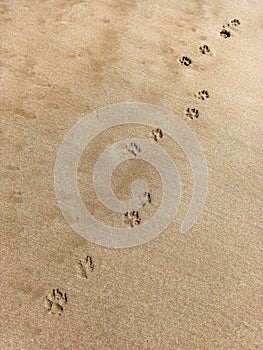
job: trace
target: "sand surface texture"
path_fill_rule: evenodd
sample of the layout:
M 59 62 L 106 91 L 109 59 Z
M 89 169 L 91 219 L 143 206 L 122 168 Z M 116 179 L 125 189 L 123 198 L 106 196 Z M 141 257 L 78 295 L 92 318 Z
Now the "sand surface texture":
M 0 264 L 0 346 L 2 350 L 19 349 L 106 349 L 252 350 L 262 348 L 260 326 L 260 136 L 262 110 L 261 98 L 262 88 L 262 1 L 231 0 L 226 1 L 114 0 L 90 1 L 70 0 L 5 0 L 0 2 L 1 23 L 0 27 L 1 45 L 0 63 L 1 75 L 1 178 L 2 182 Z M 78 120 L 99 108 L 124 101 L 135 101 L 153 104 L 171 111 L 187 124 L 199 140 L 208 163 L 209 175 L 209 189 L 206 204 L 197 222 L 189 232 L 181 234 L 179 230 L 191 197 L 193 182 L 190 165 L 180 147 L 165 133 L 157 141 L 174 159 L 182 180 L 183 194 L 179 211 L 167 229 L 149 243 L 129 249 L 108 249 L 87 241 L 72 230 L 64 218 L 57 203 L 54 188 L 54 166 L 58 150 L 65 135 Z M 92 181 L 93 167 L 100 153 L 113 143 L 127 137 L 151 138 L 151 128 L 144 126 L 117 126 L 104 132 L 88 145 L 79 164 L 79 190 L 88 209 L 97 218 L 116 227 L 130 227 L 138 218 L 112 212 L 98 201 Z M 160 177 L 152 166 L 144 162 L 130 160 L 115 169 L 111 185 L 117 198 L 130 199 L 130 184 L 136 178 L 146 178 L 153 199 L 140 212 L 139 225 L 154 214 L 162 197 Z

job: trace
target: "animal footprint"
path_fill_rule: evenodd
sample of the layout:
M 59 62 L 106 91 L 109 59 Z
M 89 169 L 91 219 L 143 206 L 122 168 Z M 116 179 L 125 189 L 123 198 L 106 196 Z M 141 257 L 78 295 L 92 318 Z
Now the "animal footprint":
M 94 271 L 94 264 L 91 257 L 89 256 L 88 256 L 84 259 L 80 260 L 78 264 L 79 270 L 79 275 L 87 279 L 89 274 Z
M 163 137 L 163 135 L 162 130 L 158 128 L 151 131 L 151 138 L 155 139 L 153 140 L 157 142 Z
M 220 36 L 224 38 L 229 38 L 231 36 L 231 32 L 226 29 L 225 29 L 224 25 L 223 28 L 220 33 Z
M 209 49 L 208 45 L 204 45 L 199 47 L 199 50 L 202 54 L 206 54 L 210 52 L 210 47 Z
M 238 19 L 234 19 L 229 22 L 231 23 L 226 25 L 229 26 L 235 27 L 240 25 L 241 24 L 239 20 Z
M 53 289 L 52 293 L 48 296 L 46 296 L 45 305 L 46 308 L 48 312 L 49 312 L 52 314 L 56 314 L 61 315 L 64 310 L 64 306 L 66 305 L 67 301 L 67 296 L 65 292 L 63 295 L 63 293 L 58 290 L 60 289 Z
M 139 225 L 141 221 L 141 219 L 139 215 L 138 211 L 134 211 L 130 212 L 125 212 L 124 217 L 125 218 L 124 222 L 131 227 L 133 227 Z
M 144 192 L 146 193 L 143 193 L 140 197 L 142 204 L 142 206 L 146 206 L 144 205 L 149 204 L 152 202 L 151 195 L 149 192 Z
M 141 150 L 139 146 L 135 143 L 132 142 L 128 145 L 126 145 L 125 149 L 135 157 L 137 157 L 137 156 L 140 152 Z
M 187 108 L 186 112 L 186 116 L 190 118 L 191 119 L 197 118 L 199 117 L 199 113 L 197 109 L 193 108 Z
M 182 66 L 183 65 L 188 66 L 192 63 L 191 59 L 185 56 L 184 56 L 179 60 Z
M 196 96 L 197 98 L 201 100 L 205 100 L 205 99 L 209 98 L 209 94 L 208 91 L 204 90 L 200 91 L 196 94 Z
M 226 26 L 223 26 L 223 28 L 220 33 L 221 36 L 225 38 L 229 38 L 231 36 L 231 32 L 224 27 Z M 234 19 L 230 21 L 231 22 L 227 24 L 227 27 L 236 27 L 240 25 L 241 24 L 239 20 L 238 19 Z

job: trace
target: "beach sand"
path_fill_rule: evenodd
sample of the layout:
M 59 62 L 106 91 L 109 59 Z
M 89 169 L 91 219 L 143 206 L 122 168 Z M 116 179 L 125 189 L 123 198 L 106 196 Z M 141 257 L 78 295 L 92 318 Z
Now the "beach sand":
M 260 136 L 262 124 L 262 40 L 262 1 L 223 1 L 115 0 L 105 1 L 55 0 L 51 1 L 7 0 L 1 2 L 1 129 L 1 177 L 3 184 L 1 207 L 0 280 L 0 346 L 1 350 L 18 349 L 87 349 L 98 350 L 111 349 L 252 350 L 262 348 L 260 325 L 260 259 L 261 255 L 260 236 Z M 73 231 L 64 218 L 57 203 L 54 188 L 54 167 L 58 150 L 65 135 L 76 122 L 93 111 L 111 104 L 128 101 L 151 103 L 171 111 L 187 124 L 198 139 L 206 158 L 209 172 L 208 196 L 198 221 L 186 235 L 179 232 L 191 197 L 193 180 L 190 166 L 179 146 L 165 134 L 158 142 L 172 157 L 182 178 L 183 190 L 182 202 L 176 217 L 165 231 L 148 243 L 129 249 L 109 249 L 90 242 Z M 99 135 L 85 150 L 79 166 L 79 188 L 87 207 L 95 217 L 115 226 L 126 227 L 128 221 L 123 215 L 111 212 L 98 202 L 92 182 L 92 173 L 96 158 L 107 146 L 125 137 L 150 137 L 151 129 L 137 125 L 116 127 Z M 134 178 L 147 175 L 153 199 L 142 214 L 142 222 L 152 215 L 161 201 L 161 184 L 157 172 L 143 161 L 134 166 L 134 161 L 127 161 L 116 169 L 112 186 L 117 197 L 128 200 L 130 184 Z

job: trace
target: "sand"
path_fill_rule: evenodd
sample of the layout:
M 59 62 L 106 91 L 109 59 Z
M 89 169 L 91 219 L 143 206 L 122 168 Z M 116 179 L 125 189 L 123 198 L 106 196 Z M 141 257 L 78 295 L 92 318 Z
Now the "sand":
M 262 348 L 260 325 L 260 251 L 260 152 L 262 71 L 262 1 L 191 1 L 147 0 L 57 1 L 1 0 L 1 103 L 1 177 L 3 185 L 1 206 L 0 281 L 0 349 L 179 349 L 186 350 L 207 349 L 244 350 Z M 165 133 L 158 143 L 171 154 L 182 177 L 183 199 L 177 216 L 164 232 L 146 244 L 126 249 L 109 249 L 90 242 L 73 231 L 64 218 L 57 203 L 54 188 L 54 167 L 58 150 L 65 135 L 76 122 L 93 111 L 108 105 L 128 101 L 151 103 L 171 111 L 187 124 L 198 138 L 208 163 L 209 185 L 207 200 L 199 219 L 189 232 L 181 234 L 179 229 L 189 204 L 192 188 L 191 169 L 180 148 Z M 80 162 L 79 183 L 84 202 L 94 216 L 112 225 L 125 227 L 131 222 L 123 215 L 109 212 L 96 198 L 91 176 L 96 157 L 106 146 L 127 136 L 149 138 L 151 131 L 147 126 L 121 126 L 102 134 L 87 147 Z M 160 179 L 155 170 L 142 162 L 137 166 L 128 161 L 116 169 L 112 185 L 117 197 L 123 199 L 130 198 L 129 186 L 133 178 L 147 174 L 154 200 L 143 213 L 142 221 L 154 214 L 161 197 Z

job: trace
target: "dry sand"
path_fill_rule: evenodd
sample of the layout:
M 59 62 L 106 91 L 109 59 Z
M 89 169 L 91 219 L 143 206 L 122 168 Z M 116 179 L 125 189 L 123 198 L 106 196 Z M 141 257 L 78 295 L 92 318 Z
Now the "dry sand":
M 260 329 L 260 131 L 262 78 L 262 5 L 261 1 L 231 0 L 192 1 L 146 0 L 129 1 L 123 0 L 97 1 L 61 0 L 45 1 L 19 0 L 3 0 L 1 4 L 1 139 L 2 221 L 0 251 L 1 273 L 0 286 L 0 349 L 183 349 L 217 349 L 234 350 L 262 349 Z M 63 217 L 56 201 L 53 180 L 57 151 L 68 130 L 82 117 L 101 107 L 124 101 L 137 101 L 151 103 L 168 109 L 185 121 L 198 138 L 207 159 L 209 171 L 209 191 L 206 204 L 197 223 L 187 234 L 181 235 L 179 228 L 188 205 L 192 189 L 191 170 L 179 147 L 165 135 L 159 142 L 174 158 L 183 181 L 184 198 L 177 217 L 164 232 L 151 242 L 134 248 L 117 250 L 103 248 L 84 239 L 73 231 Z M 148 138 L 150 130 L 140 127 L 118 127 L 109 134 L 104 133 L 88 147 L 80 163 L 80 189 L 87 206 L 94 216 L 114 225 L 125 225 L 122 215 L 109 213 L 96 199 L 90 177 L 94 157 L 109 144 L 126 136 L 139 135 Z M 145 163 L 136 168 L 127 161 L 115 171 L 114 192 L 121 198 L 128 198 L 131 177 L 148 173 Z M 150 183 L 156 207 L 160 198 L 160 181 L 154 169 L 150 169 Z M 191 119 L 187 114 L 187 108 L 198 110 L 199 117 Z M 232 36 L 225 38 L 219 34 L 224 24 Z M 202 90 L 208 91 L 209 98 L 199 99 L 195 96 Z M 192 59 L 189 66 L 179 63 L 183 56 Z M 203 53 L 198 48 L 206 44 L 211 51 Z M 232 19 L 239 19 L 240 25 L 227 25 Z M 146 209 L 144 216 L 151 215 L 153 209 Z

